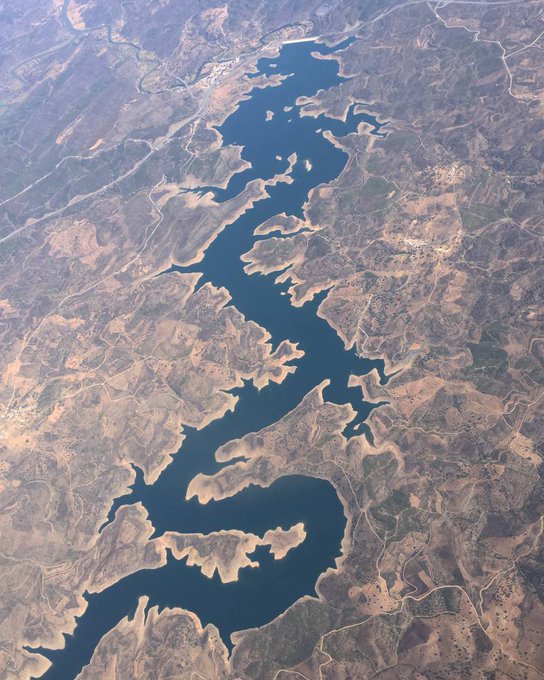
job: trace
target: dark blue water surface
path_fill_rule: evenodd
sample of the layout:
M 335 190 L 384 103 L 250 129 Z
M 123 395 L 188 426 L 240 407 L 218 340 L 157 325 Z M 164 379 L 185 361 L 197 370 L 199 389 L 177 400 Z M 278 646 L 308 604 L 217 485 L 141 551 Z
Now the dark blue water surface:
M 253 90 L 219 129 L 224 145 L 238 144 L 251 167 L 233 176 L 225 189 L 213 189 L 217 202 L 232 199 L 254 178 L 268 179 L 288 169 L 287 157 L 296 151 L 298 160 L 292 172 L 293 184 L 281 183 L 267 189 L 268 196 L 255 204 L 212 242 L 200 263 L 190 267 L 173 266 L 165 275 L 177 276 L 179 271 L 201 272 L 200 285 L 208 281 L 229 291 L 236 308 L 269 331 L 275 346 L 286 338 L 298 344 L 305 354 L 281 385 L 272 384 L 258 392 L 250 382 L 233 392 L 240 398 L 234 411 L 199 431 L 188 428 L 181 449 L 154 484 L 146 484 L 139 469 L 131 493 L 116 500 L 108 516 L 110 522 L 120 506 L 141 501 L 147 510 L 157 537 L 166 531 L 203 532 L 234 528 L 262 535 L 267 529 L 304 522 L 308 538 L 282 560 L 275 561 L 266 548 L 255 552 L 260 568 L 242 570 L 238 581 L 229 585 L 203 576 L 199 570 L 169 556 L 167 565 L 159 569 L 138 571 L 99 594 L 87 595 L 88 606 L 63 650 L 38 650 L 54 662 L 43 678 L 72 679 L 90 659 L 99 639 L 136 607 L 139 596 L 148 595 L 151 605 L 183 607 L 195 612 L 205 624 L 212 621 L 229 647 L 231 632 L 268 623 L 304 594 L 315 594 L 316 578 L 335 562 L 346 525 L 342 505 L 329 481 L 296 475 L 284 477 L 265 489 L 253 485 L 229 499 L 204 505 L 185 499 L 187 486 L 197 473 L 212 474 L 222 467 L 215 461 L 215 451 L 226 442 L 274 423 L 298 405 L 307 393 L 325 379 L 331 380 L 324 397 L 339 404 L 350 403 L 357 414 L 344 433 L 349 437 L 356 433 L 373 406 L 362 401 L 360 390 L 346 386 L 350 374 L 361 375 L 376 367 L 383 376 L 383 364 L 359 358 L 354 351 L 346 351 L 337 334 L 316 312 L 326 292 L 300 308 L 293 307 L 284 293 L 288 284 L 276 285 L 273 275 L 246 275 L 240 257 L 255 244 L 254 228 L 280 213 L 303 217 L 303 206 L 310 190 L 339 176 L 348 158 L 322 135 L 326 129 L 338 137 L 355 131 L 362 120 L 370 124 L 373 134 L 381 135 L 379 123 L 370 115 L 350 109 L 345 122 L 323 116 L 302 118 L 296 100 L 342 83 L 336 59 L 314 59 L 312 51 L 327 55 L 333 49 L 313 43 L 286 44 L 278 57 L 258 61 L 259 73 L 288 75 L 279 85 Z M 275 113 L 270 121 L 265 120 L 267 110 Z M 309 160 L 312 168 L 307 172 L 303 160 Z

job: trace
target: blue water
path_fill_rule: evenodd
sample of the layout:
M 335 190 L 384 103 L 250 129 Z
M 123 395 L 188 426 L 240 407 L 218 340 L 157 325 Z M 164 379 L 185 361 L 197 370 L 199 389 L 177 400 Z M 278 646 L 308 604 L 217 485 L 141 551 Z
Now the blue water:
M 252 485 L 232 498 L 201 505 L 195 500 L 184 501 L 187 486 L 197 473 L 212 474 L 222 467 L 215 460 L 215 452 L 223 443 L 273 424 L 299 404 L 307 393 L 326 378 L 332 383 L 325 390 L 326 399 L 339 404 L 350 403 L 357 414 L 344 432 L 348 438 L 358 433 L 373 405 L 361 401 L 361 390 L 347 387 L 350 374 L 363 375 L 375 367 L 383 377 L 383 363 L 358 357 L 354 351 L 347 351 L 333 329 L 316 313 L 326 291 L 301 308 L 293 307 L 284 293 L 288 284 L 276 285 L 273 275 L 246 275 L 240 257 L 255 244 L 254 228 L 280 213 L 304 217 L 302 208 L 310 190 L 339 176 L 347 161 L 347 155 L 324 138 L 323 131 L 328 130 L 338 137 L 355 131 L 362 120 L 371 126 L 372 134 L 381 135 L 380 124 L 373 116 L 350 109 L 345 122 L 323 116 L 302 118 L 295 100 L 341 83 L 335 59 L 315 59 L 311 51 L 329 54 L 333 49 L 313 43 L 285 45 L 277 58 L 259 60 L 258 69 L 261 74 L 281 73 L 289 76 L 278 86 L 253 90 L 219 129 L 224 145 L 238 144 L 251 167 L 234 175 L 225 189 L 213 189 L 216 201 L 227 201 L 238 194 L 254 178 L 268 179 L 288 169 L 287 157 L 296 151 L 298 159 L 292 174 L 294 182 L 268 187 L 267 195 L 226 228 L 209 247 L 202 261 L 191 267 L 174 266 L 163 275 L 177 276 L 179 271 L 201 272 L 200 285 L 206 282 L 228 289 L 233 304 L 246 316 L 270 331 L 275 346 L 285 339 L 298 343 L 305 355 L 294 363 L 296 370 L 279 385 L 272 384 L 258 392 L 250 382 L 232 391 L 240 397 L 236 409 L 200 431 L 189 428 L 180 451 L 154 484 L 147 485 L 139 469 L 131 493 L 116 500 L 105 523 L 112 521 L 119 506 L 142 501 L 158 536 L 166 531 L 203 532 L 234 528 L 262 535 L 267 529 L 304 522 L 307 533 L 306 540 L 279 562 L 272 559 L 268 549 L 259 548 L 254 554 L 261 567 L 242 570 L 238 581 L 229 585 L 203 576 L 199 570 L 169 556 L 167 565 L 159 569 L 138 571 L 99 594 L 86 595 L 88 606 L 63 650 L 38 650 L 54 662 L 43 678 L 72 679 L 90 659 L 99 639 L 135 608 L 140 595 L 148 595 L 151 605 L 183 607 L 195 612 L 204 623 L 213 622 L 229 647 L 231 632 L 268 623 L 303 595 L 314 595 L 316 580 L 338 557 L 346 522 L 341 504 L 332 485 L 325 480 L 296 475 L 283 477 L 266 489 Z M 266 121 L 266 111 L 274 111 L 272 120 Z M 307 172 L 303 160 L 310 160 L 312 168 Z

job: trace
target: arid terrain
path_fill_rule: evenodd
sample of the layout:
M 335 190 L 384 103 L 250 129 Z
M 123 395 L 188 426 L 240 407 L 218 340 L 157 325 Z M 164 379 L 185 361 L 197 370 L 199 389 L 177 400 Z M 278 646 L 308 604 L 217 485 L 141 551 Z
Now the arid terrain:
M 85 592 L 100 592 L 126 574 L 163 565 L 168 553 L 230 583 L 245 569 L 259 568 L 252 555 L 260 545 L 280 561 L 306 539 L 304 524 L 270 528 L 261 536 L 234 530 L 202 534 L 166 533 L 158 538 L 142 504 L 120 507 L 112 523 L 99 533 L 114 499 L 128 492 L 137 465 L 152 483 L 183 444 L 185 428 L 201 428 L 237 406 L 232 390 L 250 380 L 258 389 L 285 380 L 303 351 L 288 340 L 273 348 L 268 330 L 238 312 L 227 289 L 198 284 L 194 272 L 157 276 L 172 265 L 197 262 L 218 233 L 266 193 L 266 181 L 255 179 L 237 196 L 222 203 L 195 187 L 222 187 L 246 165 L 237 147 L 222 147 L 216 128 L 252 88 L 275 80 L 249 77 L 261 57 L 275 55 L 285 41 L 313 37 L 331 44 L 349 36 L 356 39 L 336 55 L 346 81 L 305 101 L 304 115 L 344 118 L 354 102 L 386 123 L 384 138 L 360 131 L 331 141 L 350 155 L 339 179 L 310 193 L 302 219 L 279 217 L 257 230 L 265 237 L 243 256 L 247 272 L 278 272 L 295 306 L 330 288 L 318 312 L 359 355 L 384 361 L 389 380 L 380 382 L 375 371 L 350 381 L 369 402 L 387 402 L 370 412 L 369 433 L 345 438 L 352 407 L 327 402 L 322 383 L 278 423 L 225 444 L 215 456 L 226 465 L 213 475 L 196 474 L 187 493 L 204 503 L 232 496 L 252 483 L 263 487 L 292 474 L 321 477 L 334 484 L 347 518 L 341 558 L 319 579 L 316 597 L 303 597 L 273 621 L 257 629 L 235 633 L 230 657 L 216 628 L 181 608 L 147 609 L 145 600 L 102 639 L 79 678 L 177 678 L 270 680 L 431 679 L 533 680 L 544 676 L 544 276 L 544 3 L 540 0 L 385 0 L 257 2 L 76 0 L 9 0 L 1 4 L 0 163 L 0 336 L 3 352 L 0 397 L 0 678 L 16 680 L 44 674 L 50 662 L 27 648 L 60 648 L 86 607 Z

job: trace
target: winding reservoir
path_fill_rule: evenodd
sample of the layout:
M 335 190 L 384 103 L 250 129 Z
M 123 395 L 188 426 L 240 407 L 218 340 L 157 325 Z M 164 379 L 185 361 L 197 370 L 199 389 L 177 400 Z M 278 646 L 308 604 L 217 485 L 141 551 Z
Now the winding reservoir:
M 381 124 L 373 117 L 352 106 L 345 122 L 323 116 L 302 116 L 296 99 L 342 83 L 336 59 L 314 58 L 312 51 L 324 56 L 346 46 L 346 42 L 333 48 L 313 43 L 286 44 L 277 58 L 259 60 L 258 73 L 288 75 L 279 85 L 253 90 L 219 129 L 224 145 L 235 144 L 243 147 L 242 156 L 251 166 L 232 177 L 226 189 L 214 189 L 216 201 L 225 201 L 237 195 L 253 178 L 269 179 L 288 170 L 288 157 L 296 152 L 298 160 L 292 171 L 293 183 L 279 183 L 267 189 L 268 196 L 255 204 L 213 240 L 201 262 L 188 268 L 174 266 L 165 275 L 177 276 L 178 271 L 201 272 L 200 285 L 208 281 L 229 291 L 234 307 L 269 331 L 275 346 L 285 339 L 298 343 L 305 354 L 296 364 L 296 370 L 279 385 L 273 384 L 258 392 L 250 383 L 234 392 L 240 397 L 235 410 L 200 431 L 188 429 L 181 449 L 155 483 L 147 486 L 139 469 L 131 493 L 114 501 L 107 521 L 112 521 L 119 506 L 142 501 L 158 536 L 167 531 L 206 533 L 223 529 L 237 529 L 262 535 L 267 529 L 304 522 L 307 533 L 306 541 L 276 562 L 265 548 L 255 552 L 260 568 L 241 570 L 238 582 L 223 585 L 218 576 L 208 580 L 199 570 L 171 557 L 162 569 L 137 571 L 101 593 L 87 596 L 88 606 L 63 650 L 38 650 L 54 662 L 44 679 L 72 680 L 89 661 L 100 638 L 136 608 L 139 596 L 148 595 L 151 605 L 183 607 L 195 612 L 204 624 L 213 622 L 228 646 L 231 632 L 266 624 L 303 595 L 314 595 L 316 580 L 337 558 L 346 522 L 342 506 L 332 485 L 324 480 L 301 476 L 284 477 L 265 489 L 253 485 L 230 499 L 204 505 L 184 500 L 188 483 L 199 473 L 212 474 L 220 468 L 213 455 L 222 444 L 276 422 L 294 408 L 310 390 L 327 378 L 331 382 L 324 395 L 331 402 L 351 404 L 357 415 L 346 429 L 346 437 L 355 434 L 372 407 L 362 401 L 360 390 L 347 387 L 350 374 L 361 375 L 376 367 L 382 373 L 383 364 L 359 358 L 354 351 L 347 351 L 333 329 L 316 314 L 325 292 L 300 308 L 292 307 L 285 292 L 287 285 L 276 285 L 273 275 L 246 275 L 240 257 L 255 244 L 254 229 L 268 219 L 282 213 L 303 217 L 303 206 L 311 189 L 333 180 L 342 172 L 348 156 L 325 138 L 324 130 L 339 137 L 356 131 L 360 122 L 366 121 L 379 136 Z

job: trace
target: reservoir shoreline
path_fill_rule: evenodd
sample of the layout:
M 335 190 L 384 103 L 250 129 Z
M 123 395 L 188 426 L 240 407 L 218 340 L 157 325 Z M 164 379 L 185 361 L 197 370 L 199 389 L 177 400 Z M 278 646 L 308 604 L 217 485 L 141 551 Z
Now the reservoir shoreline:
M 346 522 L 343 506 L 330 481 L 303 475 L 283 476 L 268 487 L 251 485 L 233 497 L 201 505 L 196 499 L 184 500 L 188 486 L 197 474 L 210 475 L 235 461 L 219 464 L 214 454 L 223 444 L 273 425 L 299 405 L 306 395 L 327 379 L 324 399 L 337 404 L 350 404 L 355 415 L 343 432 L 348 438 L 363 432 L 364 423 L 373 405 L 363 402 L 360 388 L 348 386 L 350 375 L 364 375 L 375 368 L 383 377 L 383 362 L 360 358 L 353 349 L 347 351 L 338 335 L 317 312 L 328 291 L 321 292 L 300 308 L 292 305 L 287 294 L 288 282 L 276 283 L 276 274 L 247 274 L 242 256 L 252 248 L 256 240 L 278 236 L 278 231 L 255 237 L 255 230 L 266 221 L 283 214 L 304 220 L 304 206 L 312 190 L 339 177 L 347 161 L 347 154 L 328 139 L 356 132 L 362 121 L 371 127 L 370 134 L 381 135 L 380 122 L 353 103 L 344 121 L 324 116 L 304 116 L 297 100 L 342 83 L 337 59 L 317 59 L 311 54 L 328 55 L 350 43 L 346 42 L 333 48 L 310 42 L 289 43 L 277 56 L 258 60 L 258 74 L 270 77 L 278 73 L 285 77 L 278 86 L 253 89 L 218 129 L 225 145 L 238 145 L 248 166 L 231 177 L 225 188 L 203 187 L 201 193 L 212 190 L 216 201 L 229 201 L 254 180 L 266 181 L 266 197 L 260 199 L 215 237 L 199 262 L 186 267 L 175 265 L 163 275 L 174 276 L 187 272 L 200 274 L 197 287 L 207 283 L 227 289 L 233 305 L 246 317 L 269 331 L 274 348 L 286 339 L 296 344 L 304 354 L 291 363 L 297 368 L 280 383 L 272 383 L 259 390 L 250 381 L 231 391 L 238 399 L 235 409 L 202 429 L 184 428 L 185 438 L 180 450 L 154 483 L 147 483 L 138 467 L 131 492 L 115 501 L 107 518 L 110 523 L 121 506 L 142 503 L 155 530 L 154 538 L 167 532 L 202 533 L 233 529 L 262 536 L 269 529 L 303 523 L 307 537 L 281 560 L 274 560 L 267 548 L 258 547 L 252 557 L 260 567 L 242 570 L 237 581 L 224 584 L 216 573 L 211 579 L 169 554 L 165 567 L 137 571 L 97 594 L 86 595 L 87 607 L 63 650 L 35 649 L 54 663 L 42 678 L 61 680 L 73 679 L 90 659 L 99 640 L 123 618 L 135 611 L 141 595 L 149 598 L 148 606 L 179 607 L 195 612 L 203 624 L 214 623 L 228 647 L 232 632 L 260 626 L 274 619 L 302 596 L 315 596 L 317 579 L 340 557 Z M 290 171 L 291 182 L 273 182 L 274 178 L 286 172 L 293 153 L 297 158 Z

